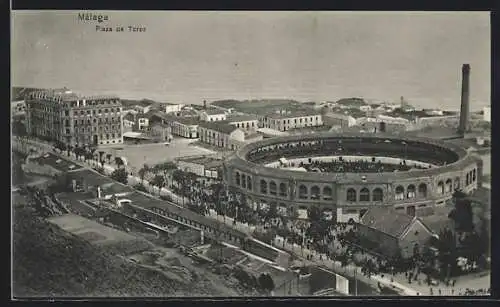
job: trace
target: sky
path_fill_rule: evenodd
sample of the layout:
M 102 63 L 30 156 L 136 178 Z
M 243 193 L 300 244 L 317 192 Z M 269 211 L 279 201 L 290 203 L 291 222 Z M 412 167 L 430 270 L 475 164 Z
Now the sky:
M 488 12 L 265 12 L 144 11 L 126 12 L 109 11 L 90 12 L 109 16 L 109 20 L 103 23 L 78 21 L 78 11 L 15 11 L 12 15 L 12 84 L 18 86 L 49 87 L 67 87 L 84 94 L 117 94 L 124 98 L 148 98 L 172 102 L 199 103 L 204 100 L 233 99 L 288 98 L 303 101 L 335 100 L 346 97 L 360 97 L 372 101 L 399 101 L 400 95 L 416 106 L 458 109 L 460 101 L 461 66 L 465 63 L 471 64 L 471 108 L 477 109 L 490 104 L 490 21 Z M 96 25 L 115 28 L 122 25 L 126 30 L 122 33 L 96 31 Z M 146 32 L 128 32 L 127 26 L 145 27 Z

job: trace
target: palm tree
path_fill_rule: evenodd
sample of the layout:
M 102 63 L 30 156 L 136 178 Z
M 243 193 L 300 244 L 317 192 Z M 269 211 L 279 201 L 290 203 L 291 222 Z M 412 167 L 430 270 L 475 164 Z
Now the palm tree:
M 106 158 L 108 162 L 108 164 L 111 164 L 111 160 L 112 154 L 108 153 L 107 155 L 106 153 Z
M 115 157 L 115 162 L 119 169 L 120 168 L 124 165 L 124 164 L 123 160 L 119 157 Z
M 146 175 L 150 170 L 149 166 L 146 164 L 143 165 L 143 166 L 138 172 L 139 175 L 141 180 L 141 184 L 144 185 L 144 180 Z
M 164 186 L 165 182 L 163 176 L 159 175 L 156 175 L 152 180 L 152 185 L 158 187 L 158 195 L 160 195 L 161 188 Z
M 105 152 L 104 151 L 100 151 L 98 152 L 99 156 L 99 161 L 101 164 L 103 168 L 104 166 L 104 156 Z

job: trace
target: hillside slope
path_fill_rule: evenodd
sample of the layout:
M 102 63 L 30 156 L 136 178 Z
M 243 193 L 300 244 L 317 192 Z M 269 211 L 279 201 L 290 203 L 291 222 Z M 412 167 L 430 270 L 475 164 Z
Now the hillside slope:
M 182 296 L 207 295 L 207 293 L 197 293 L 197 289 L 193 289 L 187 285 L 166 278 L 163 274 L 143 268 L 103 251 L 47 222 L 35 216 L 26 208 L 16 208 L 14 223 L 14 242 L 13 281 L 14 297 L 48 297 L 89 296 L 93 297 L 156 296 Z

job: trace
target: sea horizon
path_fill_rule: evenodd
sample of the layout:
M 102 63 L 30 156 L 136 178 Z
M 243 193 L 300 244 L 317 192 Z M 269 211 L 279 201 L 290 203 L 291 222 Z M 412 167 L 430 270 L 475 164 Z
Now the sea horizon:
M 97 31 L 95 24 L 78 20 L 78 11 L 14 11 L 12 15 L 12 83 L 21 86 L 48 88 L 68 88 L 85 95 L 115 94 L 125 99 L 149 99 L 168 102 L 191 104 L 227 99 L 245 100 L 258 99 L 291 99 L 303 102 L 312 101 L 335 101 L 342 98 L 356 97 L 375 102 L 399 102 L 402 95 L 409 104 L 419 108 L 460 109 L 462 64 L 470 64 L 470 110 L 479 110 L 491 104 L 490 21 L 489 12 L 219 12 L 188 11 L 152 12 L 103 11 L 98 13 L 109 16 L 109 20 L 99 24 L 110 26 L 136 24 L 148 29 L 142 33 L 109 33 Z

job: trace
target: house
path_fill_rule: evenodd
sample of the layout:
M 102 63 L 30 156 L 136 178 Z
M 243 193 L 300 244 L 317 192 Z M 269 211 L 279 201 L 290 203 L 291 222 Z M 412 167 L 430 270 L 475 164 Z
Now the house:
M 291 129 L 295 129 L 299 128 L 308 127 L 323 126 L 323 121 L 322 116 L 319 112 L 311 110 L 295 111 L 282 110 L 278 110 L 274 113 L 269 115 L 262 116 L 260 120 L 262 127 L 276 130 L 281 131 L 287 131 Z
M 148 136 L 149 136 L 154 140 L 159 142 L 163 142 L 168 141 L 169 143 L 172 139 L 172 131 L 171 126 L 168 125 L 163 123 L 158 122 L 151 124 L 148 132 Z
M 245 133 L 242 129 L 224 122 L 201 122 L 198 128 L 198 132 L 201 142 L 214 146 L 223 148 L 227 148 L 233 150 L 237 149 L 240 145 L 244 143 L 245 139 Z
M 200 114 L 200 120 L 207 122 L 221 121 L 226 120 L 226 112 L 223 110 L 218 109 L 214 108 L 210 108 L 212 109 L 207 109 L 202 111 Z
M 197 156 L 195 157 L 189 157 L 179 158 L 175 160 L 178 168 L 186 172 L 190 172 L 195 174 L 200 177 L 201 183 L 204 185 L 214 183 L 222 180 L 222 172 L 223 160 L 221 159 L 208 156 Z
M 325 125 L 330 126 L 334 126 L 343 128 L 347 127 L 351 127 L 355 125 L 356 125 L 356 119 L 353 117 L 349 115 L 338 113 L 330 113 L 332 112 L 323 115 L 323 121 Z
M 258 121 L 257 116 L 253 115 L 228 115 L 226 121 L 227 123 L 241 129 L 245 131 L 255 131 L 258 127 Z
M 171 126 L 172 135 L 175 135 L 187 138 L 198 138 L 198 129 L 199 121 L 194 118 L 173 117 L 169 117 L 164 120 Z
M 124 118 L 123 121 L 123 130 L 124 132 L 128 132 L 133 131 L 133 129 L 135 125 L 135 121 L 134 121 L 127 119 Z
M 151 105 L 141 104 L 142 105 L 137 105 L 133 106 L 133 110 L 134 110 L 140 113 L 148 113 L 150 111 L 151 107 Z
M 137 121 L 137 130 L 141 131 L 145 131 L 148 130 L 149 126 L 149 118 L 140 116 L 139 117 Z
M 169 113 L 181 112 L 181 111 L 184 106 L 184 104 L 174 103 L 161 103 L 161 104 L 164 108 L 164 112 L 168 114 Z
M 404 258 L 410 258 L 416 253 L 421 252 L 423 247 L 428 244 L 430 239 L 434 234 L 419 218 L 400 213 L 389 207 L 374 207 L 369 209 L 361 218 L 358 224 L 358 232 L 361 239 L 361 244 L 377 253 L 387 257 L 393 257 L 399 254 Z

